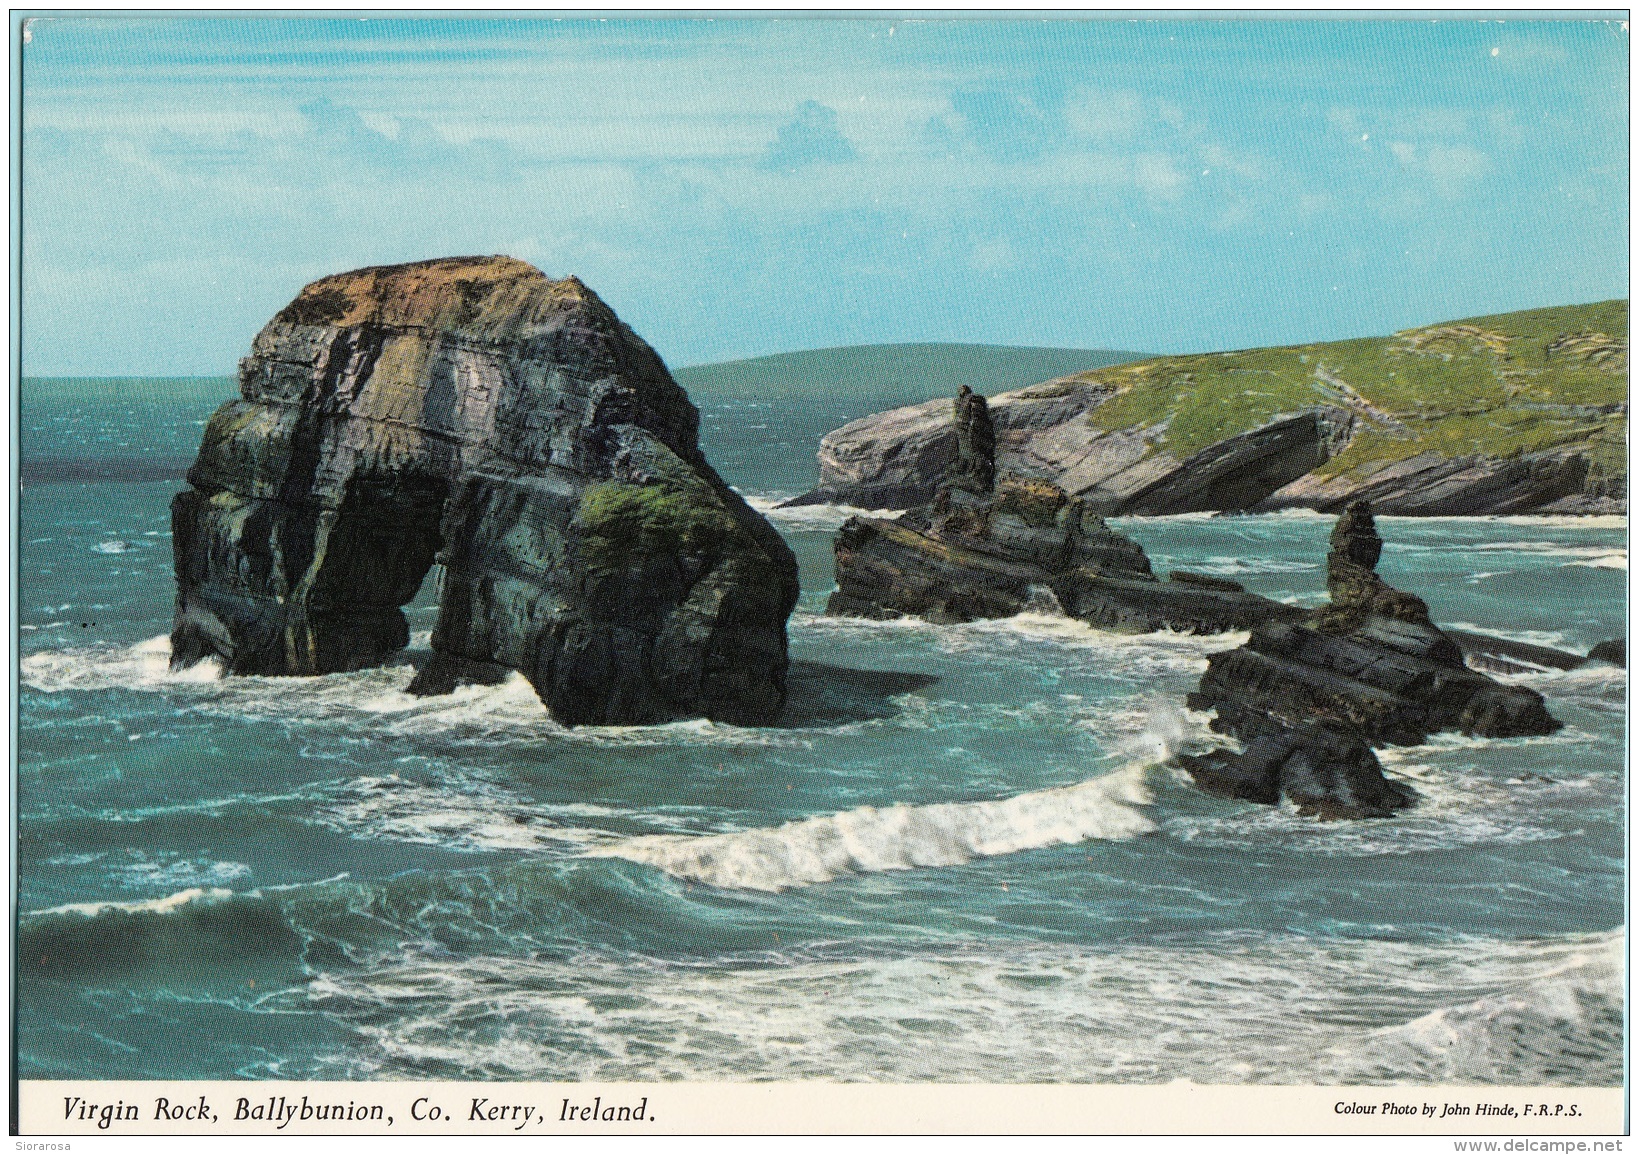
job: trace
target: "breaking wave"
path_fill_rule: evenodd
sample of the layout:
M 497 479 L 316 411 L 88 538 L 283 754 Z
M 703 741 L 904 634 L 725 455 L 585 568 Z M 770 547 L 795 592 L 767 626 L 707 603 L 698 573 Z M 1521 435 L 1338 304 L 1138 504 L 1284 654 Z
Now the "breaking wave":
M 1156 825 L 1136 808 L 1153 801 L 1144 781 L 1144 767 L 1136 766 L 1085 782 L 996 800 L 916 806 L 867 807 L 793 822 L 778 827 L 702 836 L 649 835 L 591 849 L 588 856 L 622 858 L 656 867 L 677 877 L 726 888 L 772 891 L 830 881 L 847 874 L 961 865 L 974 859 L 1094 839 L 1126 839 L 1155 831 Z
M 586 954 L 564 962 L 490 955 L 449 963 L 412 956 L 362 972 L 321 974 L 298 997 L 356 1031 L 363 1045 L 328 1069 L 328 1078 L 509 1078 L 595 1081 L 758 1078 L 858 1082 L 1160 1083 L 1175 1080 L 1245 1084 L 1382 1083 L 1618 1086 L 1622 1081 L 1621 931 L 1530 940 L 1469 939 L 1437 944 L 1250 934 L 1211 936 L 1203 941 L 1106 947 L 1005 944 L 926 946 L 916 954 L 814 948 L 733 955 L 708 963 Z

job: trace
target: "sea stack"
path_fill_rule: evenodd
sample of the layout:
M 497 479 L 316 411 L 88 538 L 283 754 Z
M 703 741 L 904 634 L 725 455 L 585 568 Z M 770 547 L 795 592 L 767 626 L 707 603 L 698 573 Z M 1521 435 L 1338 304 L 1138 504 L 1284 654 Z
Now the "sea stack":
M 1099 627 L 1134 633 L 1167 629 L 1207 634 L 1301 616 L 1301 610 L 1248 593 L 1237 583 L 1175 571 L 1165 583 L 1157 579 L 1142 548 L 1051 481 L 997 471 L 994 426 L 985 399 L 963 387 L 947 420 L 954 426 L 955 455 L 945 467 L 932 500 L 895 520 L 855 516 L 844 523 L 835 542 L 837 588 L 828 605 L 828 614 L 872 618 L 919 616 L 936 623 L 1010 617 L 1032 607 L 1054 609 Z
M 1269 622 L 1254 629 L 1244 647 L 1213 655 L 1190 706 L 1217 711 L 1213 728 L 1246 742 L 1244 754 L 1222 752 L 1181 760 L 1200 785 L 1219 794 L 1271 804 L 1284 795 L 1303 811 L 1329 818 L 1383 817 L 1412 803 L 1416 796 L 1407 785 L 1385 779 L 1373 746 L 1421 744 L 1433 732 L 1453 730 L 1484 737 L 1544 736 L 1560 728 L 1535 690 L 1502 684 L 1467 667 L 1458 644 L 1432 623 L 1425 602 L 1388 584 L 1375 571 L 1383 546 L 1367 503 L 1351 504 L 1334 525 L 1327 562 L 1329 602 L 1302 621 Z
M 787 663 L 786 622 L 798 593 L 795 559 L 775 530 L 720 479 L 698 449 L 698 413 L 656 353 L 578 279 L 552 280 L 531 265 L 506 257 L 463 257 L 357 270 L 316 280 L 262 329 L 239 369 L 240 394 L 213 414 L 188 480 L 172 507 L 178 598 L 171 645 L 174 668 L 215 656 L 236 674 L 316 675 L 377 665 L 409 641 L 404 613 L 436 558 L 443 566 L 433 660 L 411 688 L 432 694 L 512 669 L 525 675 L 555 717 L 565 723 L 653 723 L 692 715 L 745 724 L 770 721 L 783 706 Z

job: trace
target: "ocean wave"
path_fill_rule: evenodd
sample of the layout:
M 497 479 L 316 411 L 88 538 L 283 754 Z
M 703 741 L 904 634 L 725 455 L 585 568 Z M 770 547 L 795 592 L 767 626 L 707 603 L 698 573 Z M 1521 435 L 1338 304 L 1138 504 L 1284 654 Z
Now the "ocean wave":
M 625 840 L 587 851 L 592 857 L 617 857 L 654 866 L 674 876 L 725 888 L 772 891 L 830 881 L 847 874 L 961 865 L 974 859 L 1094 839 L 1126 839 L 1154 831 L 1155 824 L 1135 808 L 1153 801 L 1144 783 L 1144 767 L 1136 766 L 1085 782 L 988 801 L 862 808 L 788 823 L 780 827 L 701 836 L 653 835 Z
M 1239 574 L 1273 574 L 1306 572 L 1322 568 L 1320 563 L 1270 558 L 1242 557 L 1215 555 L 1198 561 L 1187 561 L 1174 567 L 1188 571 L 1223 576 L 1231 576 Z
M 1566 566 L 1576 566 L 1594 568 L 1606 568 L 1626 571 L 1628 567 L 1628 559 L 1625 551 L 1618 552 L 1612 551 L 1611 553 L 1563 563 Z
M 1434 943 L 1239 933 L 1193 941 L 1104 947 L 1011 943 L 925 945 L 913 955 L 858 947 L 771 949 L 701 962 L 589 953 L 562 960 L 487 955 L 451 961 L 410 954 L 361 972 L 327 971 L 290 997 L 292 1006 L 320 1010 L 359 1039 L 329 1077 L 542 1079 L 587 1081 L 771 1079 L 859 1082 L 1156 1083 L 1182 1079 L 1205 1083 L 1509 1083 L 1517 1085 L 1618 1086 L 1623 1080 L 1621 933 L 1532 939 L 1465 938 Z M 1467 1045 L 1399 1044 L 1428 1034 L 1431 1022 L 1455 1028 Z M 1522 1025 L 1542 1030 L 1524 1041 L 1513 1035 Z
M 1560 558 L 1573 559 L 1563 564 L 1627 569 L 1627 550 L 1619 545 L 1575 545 L 1543 540 L 1467 542 L 1461 547 L 1465 553 L 1485 556 L 1489 559 L 1498 555 L 1522 555 L 1531 559 Z M 1453 546 L 1448 542 L 1432 543 L 1402 540 L 1387 542 L 1386 550 L 1396 553 L 1449 553 Z
M 1502 525 L 1529 528 L 1613 529 L 1626 530 L 1629 521 L 1625 515 L 1591 515 L 1547 514 L 1416 516 L 1377 514 L 1375 521 L 1412 526 L 1423 524 L 1432 526 L 1470 524 L 1488 526 Z M 1333 521 L 1336 515 L 1324 514 L 1320 516 Z
M 221 887 L 193 887 L 158 898 L 127 902 L 113 901 L 73 903 L 20 915 L 16 930 L 19 963 L 32 973 L 55 976 L 106 975 L 141 970 L 181 971 L 208 981 L 219 966 L 230 976 L 252 960 L 273 955 L 294 961 L 301 947 L 301 937 L 285 920 L 278 907 L 255 892 L 235 892 Z
M 372 733 L 385 737 L 435 737 L 458 745 L 524 739 L 610 747 L 659 747 L 683 745 L 804 748 L 812 742 L 801 730 L 737 726 L 698 718 L 648 726 L 564 726 L 553 719 L 525 677 L 514 671 L 497 686 L 466 685 L 442 696 L 418 697 L 406 692 L 416 670 L 407 662 L 346 673 L 301 677 L 225 676 L 221 662 L 212 657 L 178 672 L 169 669 L 170 638 L 162 635 L 130 647 L 101 644 L 35 652 L 21 660 L 22 683 L 41 692 L 128 690 L 181 692 L 189 695 L 191 707 L 203 713 L 265 719 L 299 725 L 368 724 Z
M 1326 1078 L 1347 1083 L 1431 1082 L 1512 1085 L 1614 1085 L 1621 1080 L 1614 1058 L 1621 1053 L 1624 1037 L 1625 934 L 1618 932 L 1541 944 L 1529 951 L 1534 972 L 1471 1000 L 1443 1006 L 1404 1023 L 1378 1029 L 1329 1049 L 1323 1059 Z
M 1565 649 L 1568 645 L 1565 634 L 1561 631 L 1545 630 L 1496 628 L 1463 621 L 1452 621 L 1440 623 L 1446 628 L 1463 630 L 1471 633 L 1553 649 Z
M 208 658 L 185 670 L 173 671 L 169 667 L 170 641 L 167 635 L 162 635 L 132 646 L 123 646 L 101 643 L 59 650 L 43 650 L 24 656 L 18 665 L 22 683 L 42 692 L 93 691 L 117 689 L 158 689 L 170 685 L 194 685 L 221 681 L 224 675 L 223 665 L 215 658 Z
M 532 805 L 527 799 L 486 783 L 462 782 L 458 788 L 418 783 L 392 775 L 353 779 L 330 792 L 330 797 L 311 812 L 310 822 L 349 836 L 436 846 L 446 850 L 533 852 L 599 842 L 618 836 L 605 831 L 560 823 L 548 808 Z
M 983 645 L 1011 646 L 1023 642 L 1042 642 L 1084 652 L 1096 661 L 1107 658 L 1111 665 L 1124 667 L 1140 654 L 1162 663 L 1200 671 L 1211 654 L 1245 645 L 1251 632 L 1240 630 L 1207 635 L 1176 632 L 1169 629 L 1145 633 L 1110 632 L 1061 614 L 1029 611 L 1009 617 L 953 624 L 935 624 L 915 616 L 879 620 L 821 614 L 799 610 L 791 618 L 794 633 L 865 638 L 919 633 L 935 641 L 945 651 L 958 654 Z
M 820 504 L 786 507 L 779 504 L 795 495 L 774 495 L 742 494 L 748 505 L 776 525 L 792 530 L 831 531 L 839 529 L 850 517 L 859 516 L 896 521 L 908 511 L 901 509 L 870 509 L 843 504 Z

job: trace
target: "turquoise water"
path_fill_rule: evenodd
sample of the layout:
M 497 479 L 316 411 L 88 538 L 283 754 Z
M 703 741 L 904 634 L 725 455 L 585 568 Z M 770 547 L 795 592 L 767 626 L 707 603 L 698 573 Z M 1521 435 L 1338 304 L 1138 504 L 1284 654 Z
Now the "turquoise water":
M 218 678 L 209 666 L 172 676 L 165 651 L 173 593 L 167 506 L 179 484 L 106 464 L 191 452 L 212 396 L 155 390 L 137 404 L 116 389 L 89 405 L 67 390 L 24 397 L 25 454 L 98 463 L 113 479 L 25 484 L 21 524 L 18 1055 L 22 1077 L 657 1079 L 1621 1083 L 1625 674 L 1609 666 L 1525 677 L 1567 727 L 1549 738 L 1483 742 L 1449 735 L 1383 757 L 1422 797 L 1402 818 L 1336 825 L 1202 795 L 1164 763 L 1169 753 L 1209 742 L 1204 718 L 1181 709 L 1210 652 L 1243 639 L 1105 634 L 1046 613 L 960 627 L 824 619 L 832 534 L 844 511 L 812 507 L 774 516 L 799 556 L 805 593 L 791 624 L 793 701 L 780 725 L 561 729 L 520 680 L 420 701 L 405 695 L 411 664 L 313 679 Z M 1439 621 L 1581 651 L 1625 630 L 1626 524 L 1610 519 L 1383 519 L 1385 577 L 1425 597 Z M 1125 519 L 1156 565 L 1232 576 L 1262 594 L 1312 604 L 1323 598 L 1326 517 Z M 812 483 L 812 432 L 718 402 L 702 406 L 706 452 L 763 508 Z M 425 648 L 435 614 L 431 579 L 412 611 L 413 650 Z

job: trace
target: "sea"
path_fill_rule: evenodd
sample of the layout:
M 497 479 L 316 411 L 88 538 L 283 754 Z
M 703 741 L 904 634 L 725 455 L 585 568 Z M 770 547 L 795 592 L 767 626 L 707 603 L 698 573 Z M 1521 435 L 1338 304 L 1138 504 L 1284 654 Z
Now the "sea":
M 174 590 L 168 506 L 209 414 L 231 381 L 25 381 L 16 648 L 16 1061 L 23 1079 L 815 1080 L 853 1082 L 1621 1085 L 1627 954 L 1624 891 L 1626 673 L 1606 663 L 1508 677 L 1541 692 L 1564 728 L 1550 737 L 1487 741 L 1451 734 L 1381 753 L 1386 772 L 1414 786 L 1419 803 L 1395 818 L 1331 823 L 1203 794 L 1170 760 L 1218 741 L 1185 702 L 1211 655 L 1246 635 L 1111 634 L 1063 617 L 1049 601 L 1012 620 L 953 625 L 828 618 L 833 536 L 849 509 L 776 505 L 814 483 L 817 435 L 862 411 L 698 395 L 706 455 L 784 534 L 799 558 L 803 595 L 790 623 L 790 704 L 777 724 L 563 728 L 520 679 L 419 700 L 404 692 L 436 621 L 436 571 L 410 609 L 411 650 L 379 669 L 313 678 L 224 677 L 214 664 L 167 670 Z M 1626 632 L 1627 522 L 1615 517 L 1382 518 L 1384 577 L 1425 599 L 1440 623 L 1578 652 Z M 1232 578 L 1258 593 L 1304 606 L 1322 603 L 1328 516 L 1301 514 L 1116 519 L 1163 573 L 1175 567 Z

